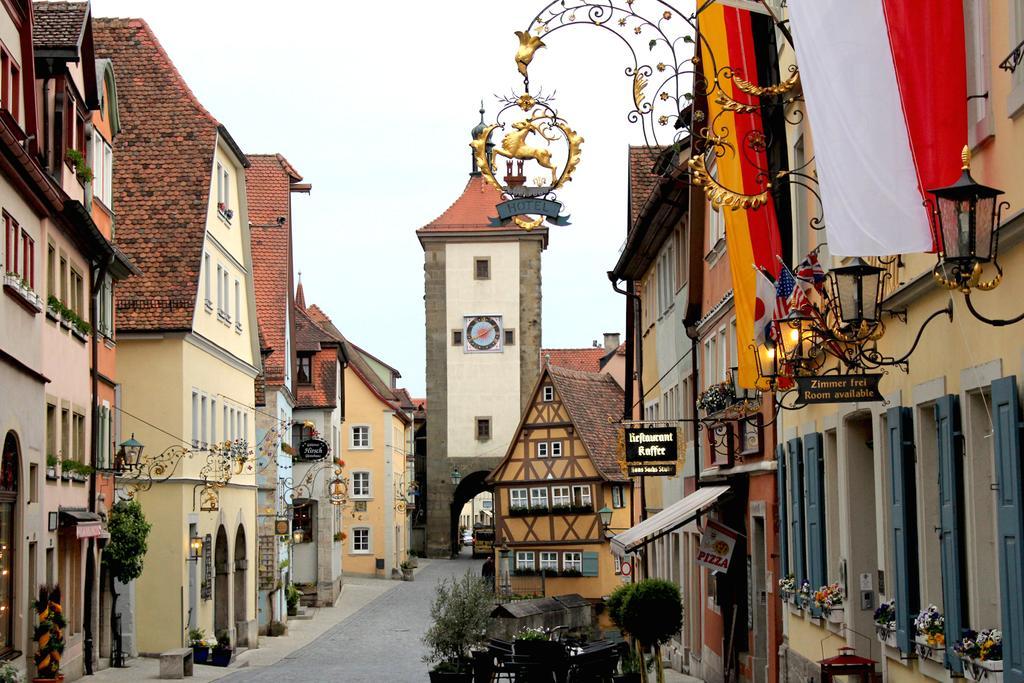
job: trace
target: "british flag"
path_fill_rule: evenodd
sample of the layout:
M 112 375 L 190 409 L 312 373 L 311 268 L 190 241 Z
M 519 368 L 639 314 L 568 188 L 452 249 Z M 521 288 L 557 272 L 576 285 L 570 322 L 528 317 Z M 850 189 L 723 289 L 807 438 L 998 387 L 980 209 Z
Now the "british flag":
M 809 286 L 813 286 L 816 291 L 821 292 L 826 276 L 825 272 L 815 252 L 811 252 L 797 265 L 795 276 L 801 287 L 806 292 Z

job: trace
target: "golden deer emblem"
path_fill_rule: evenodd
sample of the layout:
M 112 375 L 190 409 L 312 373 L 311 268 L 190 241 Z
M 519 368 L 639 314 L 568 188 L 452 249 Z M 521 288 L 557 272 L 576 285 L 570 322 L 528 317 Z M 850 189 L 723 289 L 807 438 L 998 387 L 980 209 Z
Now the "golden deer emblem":
M 525 143 L 529 135 L 535 133 L 548 141 L 555 141 L 555 138 L 548 137 L 532 118 L 527 120 L 513 122 L 512 131 L 504 136 L 500 148 L 495 148 L 493 153 L 510 159 L 523 160 L 532 160 L 551 171 L 551 182 L 553 187 L 557 180 L 557 169 L 551 161 L 551 153 L 548 149 L 531 146 Z

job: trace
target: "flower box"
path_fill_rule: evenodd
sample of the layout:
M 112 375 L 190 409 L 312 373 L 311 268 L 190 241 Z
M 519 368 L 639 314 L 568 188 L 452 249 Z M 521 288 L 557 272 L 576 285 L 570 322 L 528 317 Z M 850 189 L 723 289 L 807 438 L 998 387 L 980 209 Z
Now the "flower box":
M 20 276 L 15 273 L 8 273 L 4 275 L 4 280 L 3 284 L 5 292 L 9 293 L 21 306 L 34 315 L 43 310 L 43 302 L 39 296 Z
M 212 648 L 209 663 L 215 666 L 226 667 L 229 665 L 232 659 L 234 652 L 233 648 L 225 648 L 215 647 Z
M 929 659 L 936 662 L 943 663 L 945 647 L 944 643 L 934 640 L 929 641 L 925 636 L 919 635 L 915 637 L 915 648 L 919 656 L 924 659 Z
M 840 605 L 832 608 L 824 613 L 826 621 L 833 624 L 841 624 L 845 622 L 846 614 L 845 606 Z
M 891 627 L 882 625 L 875 623 L 876 634 L 879 642 L 892 648 L 897 648 L 897 644 L 895 630 L 894 626 Z
M 199 645 L 192 645 L 193 653 L 193 662 L 196 664 L 204 664 L 208 661 L 210 650 L 208 647 Z
M 966 677 L 975 681 L 986 681 L 986 683 L 1001 683 L 1003 679 L 1003 664 L 1002 660 L 980 660 L 968 657 L 960 657 L 964 664 L 964 672 Z

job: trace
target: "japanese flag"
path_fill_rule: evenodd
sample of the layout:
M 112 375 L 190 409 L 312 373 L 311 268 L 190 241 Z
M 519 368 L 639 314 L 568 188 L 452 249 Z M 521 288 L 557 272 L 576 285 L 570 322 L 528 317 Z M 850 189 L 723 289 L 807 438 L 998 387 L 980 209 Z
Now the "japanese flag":
M 755 268 L 756 290 L 756 296 L 754 310 L 754 345 L 764 344 L 768 336 L 768 328 L 772 321 L 776 300 L 776 288 L 762 270 Z

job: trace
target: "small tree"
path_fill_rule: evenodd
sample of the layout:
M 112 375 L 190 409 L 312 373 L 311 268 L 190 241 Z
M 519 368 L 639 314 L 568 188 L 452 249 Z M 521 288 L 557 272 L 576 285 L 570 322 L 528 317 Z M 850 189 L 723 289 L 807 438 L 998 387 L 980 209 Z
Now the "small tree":
M 118 502 L 111 508 L 108 518 L 108 528 L 110 538 L 103 551 L 102 560 L 110 578 L 111 602 L 111 624 L 115 623 L 117 595 L 115 581 L 127 583 L 138 578 L 142 574 L 144 558 L 147 551 L 147 540 L 152 526 L 146 519 L 141 506 L 136 500 Z
M 624 583 L 614 589 L 605 601 L 605 607 L 612 622 L 621 630 L 625 631 L 622 610 L 623 606 L 636 587 L 635 583 Z
M 423 642 L 430 650 L 423 660 L 434 664 L 437 671 L 468 671 L 471 654 L 471 648 L 483 643 L 493 605 L 493 594 L 487 581 L 467 571 L 462 578 L 445 578 L 437 584 L 434 601 L 431 606 L 431 616 L 434 622 L 423 637 Z
M 638 642 L 644 648 L 653 647 L 658 668 L 658 682 L 663 683 L 664 677 L 660 654 L 660 646 L 668 641 L 672 636 L 680 631 L 682 624 L 682 605 L 678 586 L 671 582 L 658 579 L 648 579 L 635 584 L 633 589 L 623 602 L 620 610 L 623 626 Z M 641 664 L 643 655 L 641 649 Z
M 38 599 L 34 606 L 39 619 L 33 633 L 37 646 L 34 658 L 39 679 L 56 679 L 59 673 L 62 655 L 65 645 L 63 630 L 66 624 L 61 607 L 61 592 L 59 586 L 40 586 Z

